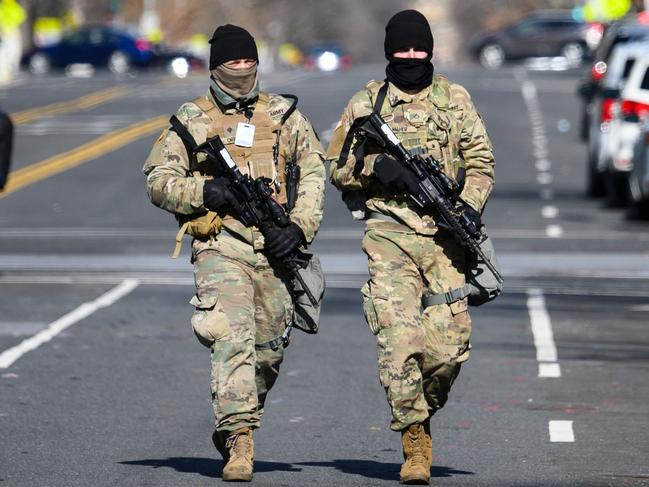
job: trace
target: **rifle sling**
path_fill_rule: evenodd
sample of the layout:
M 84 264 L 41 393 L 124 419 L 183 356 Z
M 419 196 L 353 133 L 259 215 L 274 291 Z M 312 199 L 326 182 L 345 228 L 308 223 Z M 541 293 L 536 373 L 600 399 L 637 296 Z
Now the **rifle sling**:
M 361 117 L 354 120 L 347 134 L 337 162 L 337 167 L 341 167 L 345 165 L 352 145 L 354 136 L 357 131 L 366 121 L 368 117 Z M 373 113 L 377 113 L 379 116 L 387 94 L 388 88 L 388 83 L 386 80 L 379 90 L 373 107 Z
M 197 144 L 194 138 L 186 127 L 176 116 L 177 115 L 172 115 L 169 121 L 172 127 L 168 130 L 175 132 L 179 137 L 183 143 L 187 152 L 188 157 L 192 166 L 194 165 L 194 151 L 197 146 Z

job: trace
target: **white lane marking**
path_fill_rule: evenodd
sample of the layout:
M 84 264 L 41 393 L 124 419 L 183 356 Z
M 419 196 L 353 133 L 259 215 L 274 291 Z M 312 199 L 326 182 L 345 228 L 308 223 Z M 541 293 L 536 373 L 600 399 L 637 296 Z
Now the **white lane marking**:
M 559 225 L 549 225 L 546 229 L 546 235 L 551 238 L 561 238 L 563 235 L 563 228 Z
M 537 183 L 541 186 L 540 197 L 543 201 L 550 202 L 554 199 L 554 192 L 548 187 L 553 183 L 554 179 L 551 173 L 552 164 L 549 159 L 548 138 L 546 132 L 537 88 L 533 82 L 527 78 L 526 70 L 522 69 L 515 72 L 515 77 L 519 83 L 523 98 L 527 109 L 531 127 L 533 151 L 537 173 L 536 178 Z M 543 218 L 548 219 L 558 218 L 559 210 L 555 205 L 544 205 L 541 211 Z M 563 238 L 563 228 L 558 225 L 551 225 L 546 228 L 546 235 L 550 238 Z
M 305 418 L 297 416 L 290 419 L 289 422 L 294 423 L 299 423 Z
M 51 340 L 62 331 L 84 319 L 102 308 L 108 307 L 132 291 L 139 285 L 139 281 L 135 279 L 126 279 L 118 285 L 93 301 L 82 304 L 76 309 L 53 322 L 44 330 L 23 341 L 19 344 L 5 351 L 0 354 L 0 368 L 8 368 L 17 360 L 25 354 L 35 349 Z
M 547 219 L 553 219 L 557 217 L 559 212 L 557 207 L 552 205 L 547 205 L 542 208 L 541 212 L 543 217 Z
M 535 163 L 535 168 L 539 171 L 543 172 L 548 171 L 550 170 L 552 165 L 551 162 L 547 159 L 538 159 Z
M 631 311 L 638 312 L 649 312 L 649 305 L 638 305 L 636 306 L 632 306 L 629 308 Z
M 528 295 L 527 304 L 536 351 L 536 358 L 539 363 L 539 377 L 560 377 L 561 373 L 559 365 L 557 362 L 557 351 L 554 339 L 552 327 L 549 314 L 546 308 L 545 300 L 542 289 L 528 289 L 527 293 Z M 540 367 L 541 363 L 549 364 L 553 364 L 552 370 L 554 375 L 540 375 L 549 371 L 551 369 Z
M 549 423 L 549 433 L 551 442 L 574 442 L 575 440 L 573 429 L 573 421 L 565 420 L 550 420 Z
M 548 185 L 552 183 L 553 181 L 553 176 L 549 173 L 545 172 L 541 172 L 537 174 L 536 179 L 539 184 L 544 185 Z
M 538 376 L 541 378 L 557 378 L 561 377 L 561 371 L 559 363 L 539 363 Z

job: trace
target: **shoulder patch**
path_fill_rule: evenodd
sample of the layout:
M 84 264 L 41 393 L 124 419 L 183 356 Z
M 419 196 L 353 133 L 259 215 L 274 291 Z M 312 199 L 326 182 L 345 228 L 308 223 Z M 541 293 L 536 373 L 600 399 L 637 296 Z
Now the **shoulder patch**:
M 186 102 L 180 107 L 176 113 L 177 118 L 184 123 L 193 118 L 203 115 L 203 111 L 195 104 L 191 102 Z

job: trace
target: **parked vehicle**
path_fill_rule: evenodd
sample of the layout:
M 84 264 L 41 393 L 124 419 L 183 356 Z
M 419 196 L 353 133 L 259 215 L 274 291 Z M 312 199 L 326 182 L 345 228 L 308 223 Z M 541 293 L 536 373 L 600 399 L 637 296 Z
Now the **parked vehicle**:
M 588 140 L 587 155 L 587 193 L 591 196 L 600 196 L 609 195 L 611 203 L 615 204 L 625 192 L 626 178 L 619 176 L 618 163 L 623 166 L 627 164 L 617 157 L 621 152 L 621 147 L 628 147 L 627 141 L 631 140 L 635 127 L 629 126 L 618 114 L 618 107 L 622 90 L 636 59 L 649 51 L 649 42 L 639 43 L 618 44 L 613 48 L 607 71 L 600 81 L 601 85 L 593 97 Z
M 629 77 L 628 83 L 622 94 L 624 108 L 630 116 L 637 116 L 639 120 L 639 134 L 634 145 L 632 162 L 628 179 L 630 202 L 632 207 L 638 215 L 645 218 L 649 217 L 649 55 L 637 61 Z
M 601 24 L 580 22 L 574 19 L 570 11 L 540 11 L 532 14 L 521 21 L 498 31 L 479 34 L 470 41 L 469 46 L 470 51 L 483 66 L 490 69 L 496 69 L 502 66 L 506 60 L 522 59 L 532 57 L 564 56 L 571 66 L 578 66 L 597 46 L 602 36 L 603 28 Z
M 607 70 L 609 59 L 615 47 L 621 44 L 649 40 L 649 28 L 648 21 L 631 17 L 608 26 L 595 52 L 591 68 L 580 82 L 578 88 L 578 93 L 582 100 L 580 135 L 581 140 L 587 141 L 589 136 L 589 128 L 591 124 L 591 115 L 597 112 L 593 102 L 600 88 L 600 84 Z
M 144 67 L 156 62 L 159 58 L 150 42 L 143 38 L 134 36 L 127 32 L 118 28 L 103 26 L 86 26 L 70 33 L 56 44 L 35 48 L 24 56 L 23 64 L 27 65 L 30 71 L 37 75 L 42 75 L 56 68 L 64 68 L 72 64 L 80 63 L 89 64 L 95 67 L 106 67 L 116 73 L 124 73 L 135 66 Z

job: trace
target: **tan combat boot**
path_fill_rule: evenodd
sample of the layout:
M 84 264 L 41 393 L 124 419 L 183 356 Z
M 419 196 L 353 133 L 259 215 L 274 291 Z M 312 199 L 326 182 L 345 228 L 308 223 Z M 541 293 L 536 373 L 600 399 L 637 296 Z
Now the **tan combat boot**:
M 229 458 L 223 470 L 223 481 L 251 481 L 253 476 L 253 467 L 254 445 L 252 433 L 252 429 L 246 427 L 235 431 L 230 434 L 227 439 L 225 445 L 229 453 Z
M 411 425 L 402 431 L 402 439 L 404 459 L 404 463 L 401 468 L 400 474 L 401 482 L 405 484 L 428 484 L 430 479 L 430 468 L 432 461 L 432 450 L 430 436 L 427 435 L 423 424 L 420 423 Z

